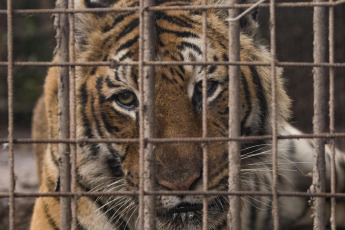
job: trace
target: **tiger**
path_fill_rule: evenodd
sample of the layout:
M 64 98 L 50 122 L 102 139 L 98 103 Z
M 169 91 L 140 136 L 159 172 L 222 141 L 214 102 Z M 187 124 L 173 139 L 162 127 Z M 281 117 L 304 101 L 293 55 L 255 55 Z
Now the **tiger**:
M 155 138 L 175 138 L 202 137 L 203 85 L 203 71 L 207 72 L 206 97 L 206 122 L 208 137 L 229 137 L 229 86 L 228 65 L 210 65 L 205 68 L 197 65 L 164 65 L 155 67 Z M 140 102 L 138 65 L 85 66 L 76 66 L 76 115 L 77 139 L 130 139 L 139 137 L 139 108 Z M 111 61 L 122 62 L 139 61 L 139 12 L 125 12 L 75 13 L 75 49 L 77 62 Z M 139 144 L 131 142 L 115 143 L 79 143 L 76 150 L 77 192 L 116 192 L 139 191 Z M 203 38 L 202 15 L 200 11 L 177 10 L 155 11 L 154 16 L 156 61 L 171 61 L 194 62 L 203 60 Z M 203 191 L 203 148 L 201 143 L 194 142 L 156 143 L 154 147 L 155 160 L 154 191 Z M 241 136 L 259 136 L 272 134 L 272 87 L 270 66 L 241 65 L 239 95 Z M 111 230 L 115 229 L 134 230 L 139 229 L 139 198 L 135 196 L 80 196 L 77 201 L 77 228 L 84 230 Z M 312 183 L 313 159 L 314 148 L 311 139 L 283 139 L 278 141 L 277 153 L 278 171 L 278 190 L 308 192 Z M 193 230 L 202 229 L 203 195 L 156 195 L 154 199 L 156 207 L 155 229 L 166 230 Z M 240 151 L 241 164 L 240 179 L 241 191 L 271 192 L 273 183 L 272 170 L 272 140 L 256 140 L 242 143 Z M 48 71 L 44 86 L 44 91 L 35 108 L 33 119 L 33 139 L 58 139 L 58 67 L 51 67 Z M 227 10 L 207 10 L 207 59 L 213 61 L 229 61 L 228 30 L 229 26 Z M 280 196 L 278 200 L 279 214 L 279 229 L 312 229 L 313 221 L 310 197 L 292 197 Z M 273 229 L 272 196 L 248 196 L 241 196 L 241 230 Z M 271 62 L 271 57 L 266 47 L 256 40 L 259 22 L 255 9 L 240 19 L 240 60 L 248 62 Z M 35 146 L 41 193 L 60 191 L 59 157 L 57 144 L 50 143 Z M 228 191 L 228 142 L 208 142 L 208 191 Z M 44 196 L 36 198 L 30 230 L 60 230 L 60 198 Z M 277 134 L 282 135 L 300 135 L 300 131 L 289 124 L 291 101 L 286 92 L 282 69 L 277 68 L 276 87 L 276 104 Z M 229 208 L 228 196 L 207 196 L 208 208 L 208 229 L 217 230 L 228 229 L 227 215 Z M 105 1 L 75 0 L 75 9 L 131 7 L 139 7 L 139 0 L 111 0 Z M 336 164 L 337 192 L 345 192 L 345 154 L 336 149 Z M 197 0 L 157 0 L 157 6 L 185 6 L 202 4 Z M 345 205 L 338 199 L 336 221 L 339 229 L 345 227 Z M 329 190 L 331 152 L 326 146 L 327 185 Z M 227 1 L 214 0 L 211 4 L 227 4 Z M 55 56 L 55 63 L 60 60 Z

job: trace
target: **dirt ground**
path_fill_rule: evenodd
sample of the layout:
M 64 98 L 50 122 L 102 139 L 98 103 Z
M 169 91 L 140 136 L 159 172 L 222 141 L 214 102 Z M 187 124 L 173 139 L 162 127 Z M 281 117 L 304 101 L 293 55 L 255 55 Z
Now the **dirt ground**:
M 16 183 L 15 192 L 38 192 L 38 184 L 36 174 L 35 164 L 35 160 L 32 151 L 31 145 L 15 145 L 14 153 L 15 155 L 15 173 Z M 35 198 L 15 198 L 15 230 L 25 230 L 29 229 L 31 215 L 34 203 Z M 5 143 L 5 145 L 0 145 L 0 193 L 7 192 L 9 191 L 9 175 L 8 152 L 8 147 Z M 9 198 L 0 198 L 0 230 L 5 230 L 9 229 Z M 28 137 L 31 135 L 25 130 L 20 137 Z M 0 138 L 6 138 L 5 134 L 0 134 Z

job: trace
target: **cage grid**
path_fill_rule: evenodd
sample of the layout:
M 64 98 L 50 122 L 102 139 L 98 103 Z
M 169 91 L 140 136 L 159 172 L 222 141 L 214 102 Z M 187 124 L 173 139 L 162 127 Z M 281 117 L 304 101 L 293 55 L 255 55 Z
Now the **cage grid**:
M 270 14 L 270 44 L 271 62 L 241 62 L 239 58 L 239 20 L 229 20 L 229 61 L 207 61 L 207 9 L 228 9 L 230 18 L 237 18 L 241 9 L 247 9 L 254 4 L 240 4 L 238 0 L 234 0 L 228 5 L 221 6 L 207 5 L 207 0 L 203 0 L 201 5 L 185 6 L 155 6 L 154 0 L 140 0 L 140 7 L 114 8 L 74 9 L 74 0 L 58 0 L 56 9 L 12 9 L 12 0 L 7 0 L 7 10 L 0 10 L 0 14 L 7 14 L 7 45 L 8 53 L 7 62 L 0 62 L 0 66 L 7 66 L 8 78 L 8 138 L 0 141 L 9 145 L 9 172 L 10 188 L 8 193 L 0 193 L 0 198 L 8 197 L 10 213 L 9 218 L 10 230 L 14 230 L 15 210 L 14 206 L 16 197 L 60 197 L 61 211 L 61 229 L 77 229 L 77 198 L 83 196 L 104 196 L 119 195 L 139 197 L 139 229 L 152 229 L 155 224 L 155 214 L 154 196 L 159 195 L 203 195 L 203 229 L 208 230 L 207 215 L 207 197 L 213 195 L 228 195 L 230 202 L 228 221 L 230 229 L 240 229 L 239 204 L 241 196 L 253 195 L 260 196 L 269 196 L 273 197 L 272 210 L 275 230 L 279 229 L 278 197 L 283 196 L 294 196 L 311 197 L 314 202 L 314 230 L 324 229 L 324 198 L 331 198 L 331 229 L 336 230 L 335 213 L 336 198 L 345 198 L 345 193 L 335 193 L 335 138 L 345 138 L 345 133 L 336 133 L 334 121 L 334 68 L 345 68 L 345 63 L 334 63 L 334 7 L 345 3 L 344 0 L 333 1 L 315 0 L 311 2 L 277 3 L 273 0 L 268 3 L 261 3 L 256 7 L 268 7 Z M 174 138 L 155 138 L 154 133 L 154 76 L 155 67 L 163 65 L 195 65 L 200 66 L 229 65 L 229 104 L 230 112 L 228 137 L 207 137 L 207 106 L 202 106 L 202 137 Z M 118 65 L 133 65 L 139 67 L 140 91 L 140 130 L 139 138 L 125 139 L 79 139 L 76 135 L 75 66 L 108 66 L 113 67 Z M 13 137 L 14 126 L 13 111 L 13 66 L 59 66 L 59 140 L 38 140 Z M 118 12 L 121 11 L 132 11 L 139 12 L 140 17 L 139 61 L 135 62 L 76 62 L 74 47 L 74 14 L 92 12 Z M 140 143 L 140 185 L 138 191 L 104 192 L 76 192 L 76 146 L 80 143 Z M 277 134 L 276 99 L 276 68 L 286 66 L 300 67 L 305 66 L 313 67 L 314 83 L 314 133 L 310 134 L 281 136 Z M 154 61 L 154 40 L 152 31 L 153 25 L 152 12 L 169 10 L 198 10 L 202 12 L 203 42 L 203 62 Z M 160 143 L 175 143 L 177 142 L 197 142 L 202 144 L 203 156 L 203 191 L 154 191 L 153 171 L 154 145 Z M 239 96 L 239 68 L 243 66 L 270 66 L 272 86 L 272 135 L 240 137 L 239 118 L 239 100 L 233 100 Z M 58 143 L 62 161 L 60 166 L 61 178 L 61 192 L 43 193 L 21 193 L 15 191 L 14 152 L 14 145 L 23 143 Z M 13 58 L 13 17 L 17 14 L 59 14 L 58 32 L 59 62 L 15 62 Z M 276 56 L 276 11 L 277 7 L 314 7 L 313 25 L 314 31 L 314 62 L 278 62 Z M 309 192 L 293 192 L 279 191 L 277 186 L 278 176 L 277 151 L 278 139 L 299 139 L 301 138 L 313 139 L 315 148 L 313 179 L 313 190 Z M 273 183 L 271 192 L 241 191 L 239 186 L 240 156 L 240 143 L 249 140 L 272 140 Z M 229 142 L 229 191 L 208 191 L 208 160 L 207 145 L 211 142 Z M 325 192 L 325 171 L 324 146 L 327 139 L 330 143 L 332 152 L 331 169 L 331 192 Z M 202 85 L 203 105 L 207 104 L 206 98 L 207 92 L 206 68 L 204 67 Z M 323 108 L 329 103 L 330 132 L 326 132 L 325 121 L 327 115 Z M 330 84 L 327 90 L 325 82 L 328 68 Z M 329 25 L 325 24 L 328 7 Z M 325 100 L 328 89 L 330 97 L 329 102 Z M 329 44 L 327 48 L 327 32 Z M 329 54 L 327 62 L 327 49 Z

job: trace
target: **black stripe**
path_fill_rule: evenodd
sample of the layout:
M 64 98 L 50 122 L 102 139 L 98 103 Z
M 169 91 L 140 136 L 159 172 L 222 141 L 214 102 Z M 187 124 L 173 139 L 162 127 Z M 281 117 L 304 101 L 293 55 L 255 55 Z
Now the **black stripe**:
M 206 73 L 210 74 L 214 73 L 216 71 L 217 67 L 217 65 L 211 65 L 209 68 L 208 72 Z M 215 55 L 213 58 L 214 61 L 218 61 L 218 59 Z
M 96 114 L 96 110 L 94 105 L 95 101 L 94 97 L 93 96 L 92 94 L 91 96 L 91 109 L 94 120 L 96 125 L 96 129 L 101 138 L 104 137 L 103 134 L 102 129 L 101 131 L 101 126 Z
M 162 73 L 161 76 L 162 78 L 170 83 L 174 83 L 174 81 L 168 77 L 167 76 L 166 74 Z
M 86 83 L 85 83 L 83 84 L 82 84 L 80 92 L 81 92 L 81 96 L 82 104 L 81 111 L 83 124 L 84 130 L 84 136 L 91 139 L 94 138 L 90 123 L 86 115 L 86 109 L 89 96 L 88 95 L 86 87 Z M 99 149 L 97 145 L 93 143 L 94 144 L 90 144 L 91 148 L 92 155 L 98 155 L 98 153 Z M 82 143 L 78 145 L 81 147 L 83 147 L 84 144 Z
M 46 204 L 42 198 L 40 199 L 42 199 L 43 211 L 47 220 L 48 220 L 49 224 L 54 230 L 58 230 L 60 229 L 57 225 L 52 217 L 49 213 L 49 209 L 47 204 Z
M 123 56 L 119 58 L 119 61 L 122 61 L 128 58 L 129 58 L 133 57 L 134 53 L 130 51 L 129 51 L 127 52 L 123 55 Z
M 81 99 L 82 107 L 84 108 L 86 106 L 88 99 L 88 95 L 87 90 L 86 83 L 83 83 L 80 90 Z
M 98 92 L 98 95 L 101 95 L 101 91 L 103 88 L 103 81 L 104 77 L 102 76 L 98 76 L 96 82 L 96 88 Z
M 135 18 L 126 25 L 125 24 L 124 28 L 118 35 L 115 39 L 117 41 L 118 41 L 125 36 L 131 32 L 136 28 L 138 27 L 139 23 L 139 19 L 137 18 Z
M 253 82 L 257 87 L 257 96 L 258 98 L 261 111 L 260 118 L 260 126 L 259 130 L 257 134 L 259 135 L 263 135 L 265 134 L 265 130 L 267 115 L 268 106 L 267 105 L 267 101 L 265 96 L 264 89 L 262 85 L 260 77 L 255 66 L 250 66 L 250 71 L 251 69 Z
M 115 84 L 112 82 L 111 81 L 109 76 L 107 76 L 105 80 L 105 82 L 107 85 L 107 87 L 112 88 L 117 88 L 121 86 L 116 84 Z
M 102 120 L 104 124 L 107 131 L 108 132 L 112 134 L 115 130 L 115 132 L 120 132 L 120 130 L 118 126 L 114 126 L 110 125 L 108 121 L 107 120 L 107 114 L 106 114 L 103 112 L 101 112 Z M 111 116 L 114 118 L 115 120 L 115 116 Z
M 91 71 L 90 70 L 90 74 L 91 76 L 95 74 L 97 67 L 93 67 Z
M 189 28 L 193 28 L 192 24 L 190 24 L 190 21 L 184 20 L 180 17 L 172 16 L 173 15 L 168 15 L 162 12 L 157 12 L 157 19 L 155 20 L 164 20 L 168 21 L 168 22 L 176 25 L 182 27 Z
M 178 31 L 166 29 L 159 26 L 157 26 L 157 33 L 160 34 L 164 33 L 173 34 L 179 37 L 186 38 L 191 38 L 191 37 L 195 38 L 199 38 L 200 37 L 196 34 L 191 32 L 182 31 Z
M 120 160 L 118 156 L 118 153 L 114 153 L 116 154 L 112 154 L 108 156 L 107 155 L 106 163 L 108 167 L 109 171 L 110 169 L 111 175 L 115 178 L 123 178 L 124 174 L 122 170 L 122 168 Z M 108 144 L 108 148 L 110 147 Z
M 116 53 L 117 53 L 122 50 L 130 47 L 138 41 L 139 36 L 138 35 L 133 38 L 128 40 L 118 48 L 115 52 Z
M 176 71 L 177 74 L 179 78 L 183 81 L 184 81 L 184 76 L 178 71 Z M 181 67 L 183 66 L 178 66 Z
M 116 17 L 112 24 L 107 26 L 103 28 L 102 32 L 105 33 L 111 30 L 115 26 L 119 23 L 123 21 L 126 17 L 133 15 L 136 12 L 130 12 L 128 13 L 119 15 L 121 16 Z
M 202 52 L 198 46 L 192 43 L 188 42 L 182 41 L 178 47 L 178 49 L 182 50 L 186 47 L 187 47 L 193 50 L 199 54 L 200 55 L 202 55 Z
M 245 96 L 246 104 L 248 107 L 248 108 L 242 121 L 241 122 L 241 135 L 250 135 L 251 130 L 250 127 L 246 128 L 245 125 L 248 118 L 251 112 L 252 108 L 250 97 L 250 92 L 248 87 L 248 83 L 246 78 L 243 73 L 242 71 L 241 74 L 241 79 L 244 90 Z

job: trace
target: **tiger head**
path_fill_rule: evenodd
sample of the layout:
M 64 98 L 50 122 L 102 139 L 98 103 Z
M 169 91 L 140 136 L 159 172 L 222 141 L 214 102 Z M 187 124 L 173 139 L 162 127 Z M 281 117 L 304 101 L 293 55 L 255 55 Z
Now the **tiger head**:
M 114 67 L 104 66 L 80 66 L 76 68 L 77 90 L 77 138 L 103 139 L 127 139 L 139 137 L 139 114 L 140 98 L 138 65 L 118 65 Z M 156 67 L 155 86 L 155 138 L 182 138 L 202 136 L 202 79 L 204 67 L 196 65 L 168 65 Z M 139 60 L 139 16 L 137 10 L 128 12 L 94 13 L 76 14 L 76 40 L 77 62 L 97 61 L 134 62 Z M 83 190 L 104 192 L 119 191 L 137 191 L 139 184 L 139 143 L 97 143 L 78 145 L 77 157 L 78 184 Z M 201 11 L 155 11 L 155 33 L 156 61 L 203 61 L 202 24 Z M 155 144 L 155 190 L 172 191 L 202 191 L 203 165 L 203 151 L 200 143 L 188 142 Z M 270 68 L 266 66 L 241 66 L 240 81 L 241 135 L 263 135 L 271 133 L 271 81 Z M 206 67 L 207 77 L 207 137 L 227 137 L 229 128 L 228 123 L 229 116 L 228 65 L 211 65 Z M 157 229 L 200 229 L 202 224 L 202 210 L 203 196 L 156 196 L 157 216 Z M 125 226 L 135 230 L 138 213 L 138 197 L 116 196 L 98 198 L 93 201 L 99 206 L 94 212 L 102 212 L 111 226 Z M 211 61 L 228 61 L 228 26 L 226 12 L 211 10 L 207 12 L 207 59 Z M 217 190 L 226 191 L 228 187 L 228 142 L 211 142 L 207 144 L 208 154 L 208 190 Z M 241 19 L 241 61 L 270 62 L 269 53 L 254 41 L 253 36 L 257 27 L 255 15 L 251 14 Z M 225 224 L 229 205 L 226 197 L 210 196 L 208 200 L 209 224 L 211 230 Z M 283 83 L 278 69 L 277 86 L 277 108 L 278 126 L 289 117 L 289 100 L 283 88 Z M 80 0 L 75 7 L 82 8 L 105 7 L 136 7 L 139 3 L 135 0 L 121 0 L 114 2 L 94 2 Z M 253 162 L 258 158 L 248 156 L 260 143 L 244 143 L 243 150 L 242 168 L 246 169 L 246 162 Z M 157 1 L 159 5 L 165 6 L 199 4 L 199 2 L 179 1 Z M 244 173 L 240 178 L 248 181 L 253 175 Z M 223 1 L 214 1 L 215 5 Z

